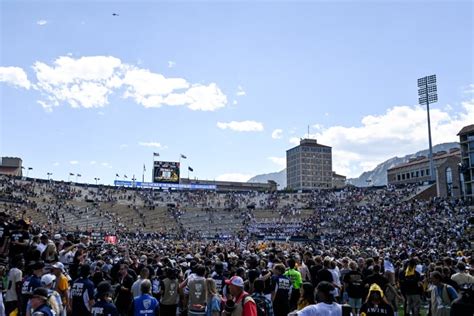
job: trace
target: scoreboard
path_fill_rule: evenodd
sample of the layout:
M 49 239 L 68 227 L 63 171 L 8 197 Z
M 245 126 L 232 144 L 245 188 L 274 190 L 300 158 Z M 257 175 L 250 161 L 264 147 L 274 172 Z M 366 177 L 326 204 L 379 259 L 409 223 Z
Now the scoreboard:
M 153 183 L 179 183 L 180 179 L 180 163 L 178 162 L 156 161 L 154 161 L 153 174 Z

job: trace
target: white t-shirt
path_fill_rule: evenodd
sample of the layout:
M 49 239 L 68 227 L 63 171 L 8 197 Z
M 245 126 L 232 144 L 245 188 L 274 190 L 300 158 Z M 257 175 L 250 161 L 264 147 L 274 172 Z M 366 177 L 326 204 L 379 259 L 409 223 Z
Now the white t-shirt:
M 18 298 L 16 290 L 16 283 L 21 282 L 22 278 L 22 271 L 17 268 L 11 268 L 8 274 L 8 282 L 9 286 L 11 283 L 11 286 L 7 291 L 5 295 L 5 302 L 16 301 L 18 300 Z
M 342 314 L 342 306 L 336 303 L 329 304 L 325 303 L 319 303 L 314 305 L 310 305 L 297 312 L 297 315 L 302 316 L 341 316 Z

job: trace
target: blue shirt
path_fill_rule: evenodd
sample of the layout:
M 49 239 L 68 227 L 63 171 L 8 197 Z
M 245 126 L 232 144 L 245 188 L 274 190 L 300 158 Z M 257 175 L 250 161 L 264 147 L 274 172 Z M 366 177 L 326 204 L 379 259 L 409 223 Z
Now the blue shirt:
M 159 304 L 157 299 L 148 294 L 143 294 L 143 295 L 135 297 L 134 300 L 133 304 L 134 316 L 154 316 L 156 315 L 158 310 L 159 310 Z
M 93 305 L 92 310 L 92 315 L 95 316 L 117 316 L 119 315 L 117 309 L 114 304 L 110 303 L 105 300 L 101 299 L 100 299 Z
M 94 295 L 94 284 L 90 279 L 81 277 L 74 282 L 71 289 L 72 305 L 72 312 L 73 316 L 77 315 L 78 316 L 85 316 L 91 314 L 89 307 L 89 301 L 93 299 Z

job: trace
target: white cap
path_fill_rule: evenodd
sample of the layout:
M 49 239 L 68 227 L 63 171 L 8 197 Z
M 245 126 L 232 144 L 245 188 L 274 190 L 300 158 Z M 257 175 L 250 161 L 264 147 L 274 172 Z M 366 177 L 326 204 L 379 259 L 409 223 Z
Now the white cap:
M 46 274 L 41 277 L 41 284 L 45 286 L 49 285 L 55 281 L 56 277 L 55 275 L 51 274 Z

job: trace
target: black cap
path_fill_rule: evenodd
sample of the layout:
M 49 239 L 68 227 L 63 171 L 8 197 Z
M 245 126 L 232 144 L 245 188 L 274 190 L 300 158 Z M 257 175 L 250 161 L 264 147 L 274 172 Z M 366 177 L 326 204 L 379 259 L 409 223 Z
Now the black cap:
M 42 269 L 46 266 L 45 265 L 43 261 L 39 261 L 35 262 L 31 264 L 31 269 L 33 270 L 37 270 Z
M 44 300 L 47 300 L 48 296 L 48 292 L 46 288 L 40 287 L 39 287 L 33 290 L 32 297 L 36 297 L 40 298 Z

